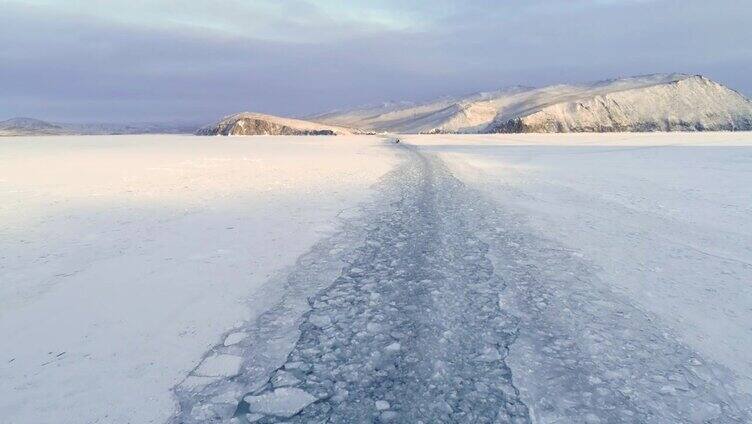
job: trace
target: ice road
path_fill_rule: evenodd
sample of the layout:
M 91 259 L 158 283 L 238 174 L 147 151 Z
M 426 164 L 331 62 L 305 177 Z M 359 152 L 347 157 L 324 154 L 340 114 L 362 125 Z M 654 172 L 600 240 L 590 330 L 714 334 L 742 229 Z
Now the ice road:
M 311 250 L 285 282 L 291 295 L 253 321 L 235 329 L 206 355 L 203 361 L 175 390 L 180 409 L 171 422 L 183 423 L 215 421 L 254 422 L 409 422 L 524 423 L 528 422 L 741 423 L 750 421 L 750 397 L 739 381 L 745 376 L 706 356 L 677 336 L 657 315 L 602 282 L 603 275 L 574 248 L 532 232 L 516 212 L 493 200 L 493 196 L 458 179 L 443 160 L 456 146 L 413 139 L 412 145 L 399 144 L 405 161 L 381 180 L 379 206 L 365 222 L 351 223 L 351 228 Z M 318 279 L 337 255 L 344 264 L 340 272 Z
M 695 134 L 463 135 L 403 136 L 399 145 L 379 137 L 227 137 L 159 136 L 14 138 L 0 145 L 0 422 L 123 423 L 289 422 L 498 423 L 746 423 L 752 421 L 752 202 L 752 135 L 748 133 Z

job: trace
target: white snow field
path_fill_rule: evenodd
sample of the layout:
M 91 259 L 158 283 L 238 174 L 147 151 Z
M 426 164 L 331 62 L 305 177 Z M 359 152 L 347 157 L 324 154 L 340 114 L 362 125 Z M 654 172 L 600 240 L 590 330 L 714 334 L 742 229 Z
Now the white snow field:
M 370 186 L 397 163 L 399 157 L 376 137 L 245 137 L 145 136 L 69 136 L 2 139 L 0 147 L 0 423 L 162 423 L 175 412 L 171 391 L 200 361 L 205 352 L 239 321 L 251 319 L 275 300 L 283 288 L 264 282 L 295 264 L 296 259 L 319 240 L 337 230 L 339 216 L 357 213 L 358 204 L 371 198 Z M 229 376 L 240 365 L 235 357 L 218 357 L 205 360 L 196 373 Z M 228 337 L 227 344 L 240 342 L 242 334 Z
M 107 423 L 306 422 L 747 423 L 752 415 L 752 164 L 752 133 L 409 135 L 398 145 L 376 136 L 286 137 L 117 136 L 16 138 L 0 143 L 0 422 Z
M 638 319 L 626 320 L 624 313 L 644 317 L 662 336 L 679 341 L 702 356 L 688 359 L 713 363 L 715 376 L 725 381 L 727 394 L 749 412 L 752 392 L 752 133 L 655 133 L 629 134 L 406 136 L 406 143 L 418 144 L 423 152 L 437 153 L 457 177 L 490 197 L 501 208 L 518 218 L 517 225 L 547 241 L 537 243 L 589 264 L 596 278 L 578 277 L 557 287 L 553 282 L 572 272 L 551 260 L 548 287 L 533 295 L 558 320 L 596 341 L 591 352 L 604 359 L 613 376 L 630 370 L 618 368 L 625 349 L 634 351 L 634 332 L 650 333 Z M 556 345 L 543 348 L 549 358 L 536 358 L 533 345 L 541 341 L 526 338 L 524 325 L 516 342 L 511 346 L 508 362 L 524 400 L 541 422 L 554 422 L 568 416 L 558 404 L 555 380 L 541 371 L 557 352 Z M 688 384 L 683 375 L 672 382 L 657 374 L 652 380 L 667 393 Z M 531 296 L 521 284 L 510 284 L 506 307 L 514 308 L 515 297 Z M 696 422 L 714 418 L 714 405 L 706 411 L 696 404 Z M 612 323 L 607 316 L 614 310 L 622 317 Z M 525 315 L 532 309 L 529 304 L 516 306 Z M 539 329 L 547 337 L 554 338 L 555 330 Z M 661 356 L 667 353 L 649 348 L 648 355 Z M 547 313 L 537 310 L 539 320 Z M 630 385 L 621 380 L 623 390 Z M 574 341 L 581 346 L 590 342 Z

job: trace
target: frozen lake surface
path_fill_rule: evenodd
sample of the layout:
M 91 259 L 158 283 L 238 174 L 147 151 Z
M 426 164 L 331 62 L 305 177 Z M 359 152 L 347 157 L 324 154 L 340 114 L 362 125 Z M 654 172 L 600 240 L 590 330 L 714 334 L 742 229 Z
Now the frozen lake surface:
M 510 265 L 502 249 L 497 253 L 496 272 L 522 284 L 508 284 L 506 300 L 509 310 L 530 321 L 510 353 L 510 366 L 518 386 L 541 422 L 555 421 L 561 410 L 583 402 L 583 396 L 596 399 L 603 386 L 589 382 L 613 380 L 624 396 L 649 402 L 686 390 L 697 374 L 679 363 L 678 357 L 691 364 L 707 362 L 709 371 L 722 382 L 720 392 L 728 394 L 741 409 L 750 411 L 752 387 L 752 250 L 752 135 L 748 133 L 711 133 L 703 134 L 604 134 L 414 137 L 406 141 L 418 144 L 424 152 L 436 154 L 448 164 L 454 175 L 495 203 L 506 224 L 519 229 L 523 236 L 511 242 L 528 250 Z M 606 374 L 592 377 L 580 369 L 580 382 L 553 376 L 565 366 L 575 348 L 588 354 L 593 360 L 578 359 L 587 369 L 602 368 Z M 673 411 L 689 410 L 684 417 L 664 417 L 665 422 L 688 422 L 710 420 L 715 407 L 686 401 L 666 406 Z M 673 372 L 658 373 L 654 359 L 672 357 L 663 367 L 674 366 Z M 661 338 L 677 344 L 639 346 L 639 339 L 646 337 L 655 342 Z M 567 393 L 569 384 L 580 388 L 568 396 L 554 395 L 557 386 Z M 647 397 L 651 380 L 658 392 L 652 400 Z M 547 384 L 536 387 L 542 378 Z
M 265 310 L 280 294 L 282 287 L 268 282 L 281 274 L 320 239 L 338 231 L 340 218 L 357 213 L 358 204 L 373 195 L 370 187 L 399 160 L 374 137 L 330 138 L 217 138 L 186 136 L 92 136 L 14 138 L 0 139 L 0 341 L 0 422 L 131 423 L 164 422 L 174 411 L 171 388 L 186 376 L 225 331 Z M 214 373 L 233 364 L 224 358 L 208 367 Z
M 407 136 L 399 146 L 378 137 L 272 137 L 210 138 L 181 136 L 18 138 L 0 142 L 0 337 L 5 341 L 0 362 L 0 416 L 12 422 L 176 422 L 420 422 L 749 422 L 752 400 L 752 169 L 752 133 L 651 134 Z

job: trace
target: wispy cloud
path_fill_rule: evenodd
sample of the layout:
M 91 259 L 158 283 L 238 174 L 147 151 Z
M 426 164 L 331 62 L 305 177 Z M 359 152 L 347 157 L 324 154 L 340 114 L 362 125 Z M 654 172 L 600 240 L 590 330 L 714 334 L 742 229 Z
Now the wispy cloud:
M 65 0 L 3 1 L 0 25 L 0 116 L 29 115 L 45 118 L 87 120 L 156 120 L 180 118 L 202 120 L 245 109 L 284 114 L 302 114 L 338 107 L 400 98 L 421 99 L 517 84 L 537 85 L 561 81 L 581 81 L 629 74 L 676 71 L 705 73 L 749 94 L 751 90 L 752 50 L 747 41 L 752 38 L 752 8 L 738 0 L 722 0 L 710 6 L 703 1 L 566 0 L 478 0 L 468 4 L 446 0 L 324 1 L 302 0 L 218 0 L 207 2 L 180 0 Z

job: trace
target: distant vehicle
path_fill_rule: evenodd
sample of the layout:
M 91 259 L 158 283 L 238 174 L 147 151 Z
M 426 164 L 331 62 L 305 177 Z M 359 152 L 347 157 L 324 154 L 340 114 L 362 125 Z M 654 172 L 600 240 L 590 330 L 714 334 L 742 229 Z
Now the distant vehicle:
M 400 139 L 398 138 L 396 138 L 395 141 L 396 144 L 399 144 L 400 143 Z

